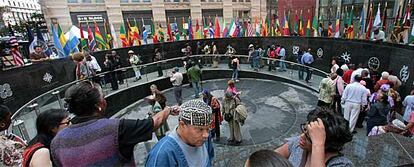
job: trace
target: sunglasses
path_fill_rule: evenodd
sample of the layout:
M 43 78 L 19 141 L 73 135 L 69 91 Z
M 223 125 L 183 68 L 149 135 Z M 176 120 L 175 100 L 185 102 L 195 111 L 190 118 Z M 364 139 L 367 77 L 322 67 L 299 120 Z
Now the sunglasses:
M 304 132 L 306 139 L 307 140 L 311 143 L 312 143 L 311 139 L 308 133 L 308 129 L 307 131 L 306 126 L 309 124 L 305 123 L 304 123 L 299 126 L 301 126 L 301 130 L 303 134 Z

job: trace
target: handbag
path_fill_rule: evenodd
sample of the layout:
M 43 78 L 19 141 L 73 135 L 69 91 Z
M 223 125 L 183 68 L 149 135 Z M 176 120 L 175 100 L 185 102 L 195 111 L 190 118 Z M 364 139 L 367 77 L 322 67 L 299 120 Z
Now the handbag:
M 230 113 L 225 113 L 224 116 L 224 120 L 228 122 L 232 120 L 233 119 L 233 115 Z

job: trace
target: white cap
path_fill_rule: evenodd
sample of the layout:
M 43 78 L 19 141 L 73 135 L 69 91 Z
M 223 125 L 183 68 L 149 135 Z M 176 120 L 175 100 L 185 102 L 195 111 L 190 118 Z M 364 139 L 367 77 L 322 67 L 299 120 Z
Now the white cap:
M 133 50 L 129 50 L 128 53 L 129 54 L 134 54 L 134 51 Z

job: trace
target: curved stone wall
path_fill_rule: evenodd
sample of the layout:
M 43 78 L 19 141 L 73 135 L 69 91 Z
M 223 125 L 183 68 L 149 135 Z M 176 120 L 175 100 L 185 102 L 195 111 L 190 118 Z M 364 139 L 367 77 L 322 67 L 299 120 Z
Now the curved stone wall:
M 400 91 L 402 95 L 406 95 L 413 85 L 414 65 L 414 47 L 388 43 L 377 43 L 369 41 L 351 40 L 323 38 L 285 37 L 268 37 L 260 38 L 251 37 L 247 38 L 235 38 L 213 39 L 186 41 L 170 42 L 126 48 L 115 49 L 121 57 L 124 66 L 127 66 L 127 54 L 128 50 L 133 50 L 142 56 L 144 63 L 148 63 L 152 61 L 155 48 L 158 48 L 165 53 L 165 59 L 183 56 L 180 48 L 184 48 L 186 43 L 190 44 L 193 49 L 193 54 L 196 54 L 196 50 L 197 42 L 208 43 L 215 42 L 217 46 L 219 53 L 225 53 L 227 45 L 232 45 L 236 50 L 238 54 L 248 54 L 247 48 L 250 43 L 266 48 L 268 45 L 277 44 L 284 45 L 287 51 L 288 60 L 295 61 L 296 59 L 293 52 L 299 49 L 304 50 L 308 48 L 312 48 L 312 53 L 315 57 L 315 62 L 314 67 L 325 71 L 329 71 L 330 65 L 330 60 L 334 57 L 340 57 L 348 59 L 355 64 L 363 63 L 377 69 L 379 71 L 386 70 L 390 70 L 404 82 Z M 69 60 L 58 60 L 65 63 L 45 63 L 53 69 L 69 69 L 67 70 L 50 70 L 50 75 L 54 77 L 51 82 L 44 82 L 44 77 L 46 73 L 36 73 L 37 70 L 46 68 L 42 64 L 6 71 L 0 71 L 0 85 L 9 84 L 14 95 L 0 99 L 14 111 L 35 97 L 67 82 L 74 78 L 74 64 Z M 107 51 L 101 51 L 93 53 L 103 68 L 104 57 Z M 29 82 L 34 85 L 39 84 L 34 88 L 29 84 L 22 84 L 21 80 L 15 78 L 20 76 L 24 76 L 25 82 L 30 81 L 40 81 L 38 82 Z M 68 76 L 62 78 L 57 76 Z M 28 94 L 26 92 L 34 92 Z

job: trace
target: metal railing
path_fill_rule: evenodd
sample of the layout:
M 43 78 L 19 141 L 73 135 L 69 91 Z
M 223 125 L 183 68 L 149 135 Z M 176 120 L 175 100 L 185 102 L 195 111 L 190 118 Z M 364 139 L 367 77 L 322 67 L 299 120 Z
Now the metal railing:
M 50 108 L 57 108 L 66 109 L 65 104 L 61 96 L 70 86 L 82 81 L 78 80 L 63 85 L 46 92 L 36 97 L 21 107 L 13 114 L 12 119 L 13 121 L 12 132 L 28 140 L 34 137 L 36 133 L 35 126 L 35 121 L 39 113 L 40 113 Z M 140 65 L 141 72 L 143 72 L 142 77 L 142 81 L 132 84 L 131 84 L 134 77 L 132 66 L 117 69 L 113 71 L 109 71 L 97 74 L 101 78 L 105 78 L 104 76 L 112 72 L 119 73 L 117 72 L 123 73 L 124 77 L 123 81 L 126 83 L 120 86 L 120 90 L 127 89 L 128 87 L 138 85 L 159 78 L 156 74 L 158 66 L 161 66 L 163 74 L 162 78 L 170 70 L 175 67 L 183 67 L 183 61 L 190 59 L 200 61 L 204 64 L 211 64 L 213 59 L 219 60 L 221 66 L 217 68 L 222 70 L 224 61 L 227 62 L 229 56 L 224 54 L 214 55 L 209 55 L 195 55 L 187 57 L 178 57 Z M 274 61 L 276 65 L 281 61 L 287 63 L 287 73 L 280 73 L 291 79 L 295 76 L 294 72 L 303 69 L 311 69 L 315 75 L 324 77 L 328 74 L 322 70 L 294 62 L 263 57 L 259 61 L 259 66 L 267 66 L 269 62 Z M 241 64 L 249 64 L 251 60 L 248 62 L 249 56 L 243 55 L 232 55 L 239 58 Z M 106 96 L 117 92 L 115 91 L 111 91 L 106 82 L 102 82 L 102 86 Z M 240 70 L 253 70 L 245 66 Z M 258 72 L 262 72 L 273 73 L 267 71 L 267 68 Z M 223 67 L 227 70 L 229 69 L 227 65 Z M 277 71 L 275 74 L 278 75 Z

